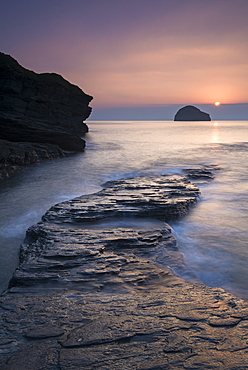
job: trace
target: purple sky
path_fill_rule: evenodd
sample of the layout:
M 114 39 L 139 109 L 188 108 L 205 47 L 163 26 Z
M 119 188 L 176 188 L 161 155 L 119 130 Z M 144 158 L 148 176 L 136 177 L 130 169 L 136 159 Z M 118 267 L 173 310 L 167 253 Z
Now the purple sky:
M 57 72 L 73 83 L 79 86 L 87 93 L 94 96 L 93 107 L 113 107 L 164 104 L 211 104 L 217 101 L 227 104 L 248 102 L 248 0 L 70 0 L 0 0 L 0 50 L 13 56 L 23 66 L 37 72 Z

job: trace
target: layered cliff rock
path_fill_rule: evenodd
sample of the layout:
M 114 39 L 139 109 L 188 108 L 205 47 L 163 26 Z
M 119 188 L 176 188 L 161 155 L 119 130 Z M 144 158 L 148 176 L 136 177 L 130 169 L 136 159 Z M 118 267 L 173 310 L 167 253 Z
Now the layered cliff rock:
M 199 109 L 196 107 L 189 105 L 179 109 L 174 118 L 174 121 L 211 121 L 210 115 L 207 113 L 203 112 Z
M 68 82 L 61 76 L 54 73 L 46 73 L 38 74 L 22 67 L 18 62 L 8 55 L 0 53 L 0 139 L 15 143 L 20 142 L 38 143 L 49 144 L 49 150 L 51 150 L 51 145 L 54 145 L 53 152 L 62 153 L 61 150 L 72 151 L 83 151 L 85 146 L 85 141 L 81 138 L 88 130 L 87 126 L 83 121 L 88 118 L 91 112 L 89 104 L 93 97 L 86 94 L 78 87 Z M 0 160 L 5 168 L 8 163 L 3 152 L 3 143 L 1 143 Z M 16 150 L 16 145 L 13 146 L 12 161 Z M 16 162 L 20 162 L 17 155 Z M 39 158 L 39 149 L 36 153 Z M 10 142 L 7 147 L 10 148 Z
M 5 140 L 0 140 L 0 180 L 2 180 L 9 177 L 22 167 L 36 163 L 42 160 L 52 159 L 65 156 L 64 152 L 59 146 L 45 143 L 16 142 L 12 142 Z

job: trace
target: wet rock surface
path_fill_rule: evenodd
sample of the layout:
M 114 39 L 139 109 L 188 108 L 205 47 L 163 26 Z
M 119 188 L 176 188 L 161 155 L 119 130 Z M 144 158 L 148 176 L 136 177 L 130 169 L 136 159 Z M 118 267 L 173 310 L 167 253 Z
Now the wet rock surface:
M 20 264 L 11 281 L 9 288 L 0 298 L 1 325 L 0 334 L 0 367 L 7 370 L 60 369 L 208 369 L 245 369 L 248 365 L 248 304 L 219 288 L 210 288 L 184 281 L 173 274 L 169 267 L 183 266 L 183 259 L 178 250 L 176 241 L 167 222 L 176 217 L 181 217 L 196 200 L 199 194 L 198 188 L 182 176 L 160 176 L 121 180 L 107 183 L 101 192 L 58 204 L 48 211 L 41 222 L 28 229 L 26 238 L 20 250 Z
M 66 154 L 59 146 L 50 144 L 33 143 L 23 142 L 12 142 L 5 140 L 0 140 L 0 180 L 2 180 L 9 177 L 24 166 L 30 165 L 41 161 L 55 158 L 64 157 Z
M 92 195 L 79 197 L 71 201 L 61 203 L 51 208 L 43 217 L 43 221 L 51 222 L 84 222 L 95 221 L 113 217 L 150 217 L 166 221 L 185 216 L 189 209 L 196 201 L 200 190 L 185 177 L 176 175 L 172 176 L 165 175 L 157 177 L 139 177 L 116 181 L 111 181 L 104 184 L 104 190 Z

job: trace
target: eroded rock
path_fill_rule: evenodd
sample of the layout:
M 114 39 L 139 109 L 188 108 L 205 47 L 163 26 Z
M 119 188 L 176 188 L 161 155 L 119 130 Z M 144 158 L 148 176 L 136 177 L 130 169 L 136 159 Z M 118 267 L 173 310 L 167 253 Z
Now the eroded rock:
M 165 175 L 156 177 L 152 176 L 144 176 L 116 181 L 107 182 L 104 186 L 103 190 L 95 194 L 78 197 L 71 201 L 67 201 L 54 206 L 43 216 L 43 221 L 50 222 L 90 222 L 112 217 L 137 217 L 154 218 L 166 221 L 176 219 L 187 214 L 188 210 L 196 201 L 199 194 L 199 189 L 186 178 L 178 175 L 171 176 Z
M 248 303 L 218 288 L 211 288 L 198 284 L 193 285 L 174 276 L 166 265 L 184 264 L 169 225 L 157 220 L 183 215 L 191 204 L 195 202 L 199 193 L 198 188 L 182 177 L 162 178 L 149 177 L 108 182 L 102 192 L 59 204 L 47 213 L 43 221 L 29 229 L 20 253 L 20 264 L 11 281 L 10 288 L 0 298 L 0 310 L 2 321 L 0 332 L 0 365 L 2 370 L 31 369 L 61 370 L 152 369 L 244 369 L 248 367 L 247 353 Z M 101 216 L 98 222 L 97 206 Z M 108 209 L 104 213 L 104 203 Z M 171 203 L 174 207 L 166 207 Z M 182 213 L 182 203 L 185 207 Z
M 154 227 L 148 230 L 132 227 L 101 228 L 96 229 L 84 228 L 61 227 L 57 225 L 41 223 L 36 226 L 30 228 L 27 233 L 27 244 L 22 245 L 20 253 L 21 264 L 16 270 L 10 282 L 10 287 L 25 287 L 25 291 L 34 291 L 37 287 L 52 290 L 71 288 L 89 292 L 96 291 L 116 291 L 129 292 L 134 288 L 143 289 L 148 285 L 156 287 L 163 281 L 168 284 L 179 281 L 167 268 L 162 269 L 155 266 L 150 261 L 151 255 L 159 254 L 159 250 L 163 248 L 163 262 L 167 261 L 173 264 L 173 260 L 180 262 L 175 238 L 171 233 L 170 228 L 162 225 L 158 228 Z
M 32 143 L 24 142 L 12 142 L 5 140 L 0 140 L 0 180 L 2 180 L 9 177 L 13 174 L 19 169 L 25 166 L 45 160 L 57 158 L 66 156 L 66 154 L 59 146 L 51 144 Z
M 0 179 L 8 177 L 23 165 L 27 165 L 38 161 L 45 158 L 53 158 L 56 151 L 56 158 L 66 153 L 63 151 L 83 151 L 85 147 L 85 142 L 81 137 L 88 131 L 88 127 L 83 121 L 87 119 L 91 112 L 89 104 L 93 97 L 86 94 L 78 87 L 69 83 L 61 76 L 54 73 L 46 73 L 38 74 L 28 70 L 19 65 L 17 61 L 10 56 L 0 52 L 0 138 L 1 142 L 0 161 Z M 42 155 L 38 142 L 43 148 L 43 153 Z M 9 158 L 6 153 L 11 150 L 12 152 Z
M 91 109 L 88 105 L 93 98 L 86 94 L 78 87 L 68 82 L 60 75 L 53 73 L 44 73 L 38 74 L 23 67 L 14 59 L 10 56 L 0 52 L 0 99 L 1 127 L 0 138 L 12 141 L 31 141 L 40 142 L 39 137 L 39 130 L 43 130 L 48 137 L 50 133 L 49 129 L 58 130 L 58 136 L 60 132 L 69 133 L 81 136 L 88 130 L 83 121 L 87 119 L 91 113 Z M 37 140 L 30 139 L 27 134 L 30 131 L 34 136 L 37 129 Z M 9 124 L 12 119 L 12 124 L 17 126 L 12 128 Z M 16 132 L 18 125 L 20 130 Z

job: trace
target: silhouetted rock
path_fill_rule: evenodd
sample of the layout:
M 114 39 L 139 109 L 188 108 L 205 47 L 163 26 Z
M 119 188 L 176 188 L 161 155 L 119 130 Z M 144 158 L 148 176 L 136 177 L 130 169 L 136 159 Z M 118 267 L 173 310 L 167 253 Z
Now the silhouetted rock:
M 0 139 L 0 180 L 7 178 L 13 174 L 19 169 L 25 166 L 47 159 L 52 159 L 65 156 L 65 153 L 59 146 L 51 144 L 34 143 L 24 142 L 12 142 Z
M 193 106 L 189 105 L 179 109 L 174 118 L 174 121 L 211 121 L 210 115 Z
M 87 126 L 83 121 L 91 114 L 91 109 L 88 105 L 93 98 L 86 94 L 78 87 L 68 82 L 61 76 L 54 73 L 46 73 L 38 74 L 28 70 L 19 65 L 18 62 L 8 55 L 0 53 L 0 139 L 15 142 L 27 142 L 48 144 L 52 144 L 58 146 L 63 150 L 70 151 L 83 151 L 85 147 L 85 141 L 81 138 L 88 130 Z

